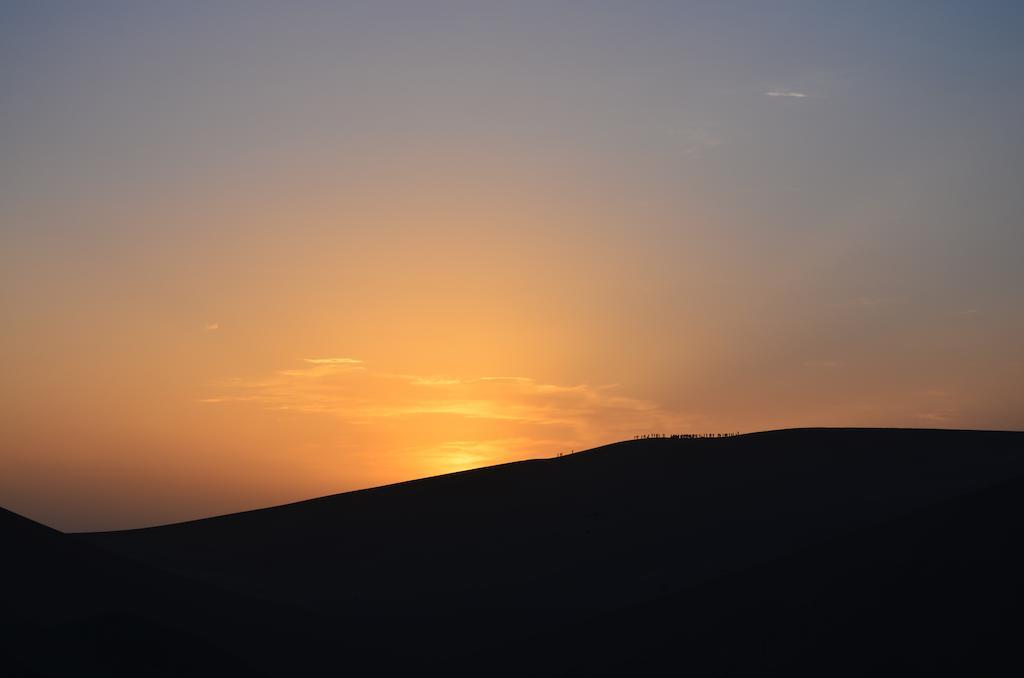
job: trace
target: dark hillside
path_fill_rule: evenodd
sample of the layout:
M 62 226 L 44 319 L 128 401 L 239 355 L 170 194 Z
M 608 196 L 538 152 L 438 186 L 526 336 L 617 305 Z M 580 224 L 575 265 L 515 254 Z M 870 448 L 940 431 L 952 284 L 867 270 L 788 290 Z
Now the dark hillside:
M 105 676 L 180 675 L 200 666 L 232 675 L 248 675 L 256 673 L 212 642 L 211 629 L 223 624 L 241 625 L 255 606 L 249 601 L 96 548 L 71 535 L 61 533 L 0 508 L 0 537 L 4 542 L 0 573 L 3 584 L 0 621 L 0 674 L 7 676 L 55 675 L 60 676 L 101 675 Z
M 329 497 L 286 506 L 158 528 L 93 535 L 87 539 L 161 567 L 241 591 L 319 608 L 326 603 L 378 609 L 383 605 L 423 608 L 486 604 L 500 607 L 605 608 L 636 602 L 786 554 L 805 545 L 1024 473 L 1024 435 L 999 433 L 913 430 L 819 430 L 780 431 L 717 439 L 657 439 L 624 442 L 561 458 L 516 463 Z
M 1024 479 L 1018 479 L 942 502 L 886 523 L 862 529 L 771 562 L 671 596 L 601 614 L 543 635 L 517 655 L 519 659 L 506 667 L 508 676 L 540 664 L 556 675 L 692 674 L 696 675 L 785 676 L 941 675 L 1014 676 L 1024 671 L 1020 642 L 1024 629 Z M 490 652 L 478 658 L 463 658 L 461 668 L 489 660 Z
M 1024 568 L 1020 526 L 1024 517 L 1024 433 L 923 430 L 802 429 L 715 439 L 654 439 L 620 443 L 560 458 L 509 464 L 238 514 L 143 530 L 67 536 L 10 514 L 0 515 L 0 533 L 18 556 L 6 562 L 5 578 L 20 585 L 5 604 L 4 635 L 10 657 L 44 675 L 84 675 L 80 667 L 115 666 L 104 675 L 226 675 L 255 670 L 265 675 L 392 674 L 420 671 L 474 674 L 584 675 L 677 672 L 697 675 L 992 674 L 1000 663 L 1024 664 L 1013 652 L 1022 609 L 1017 572 Z

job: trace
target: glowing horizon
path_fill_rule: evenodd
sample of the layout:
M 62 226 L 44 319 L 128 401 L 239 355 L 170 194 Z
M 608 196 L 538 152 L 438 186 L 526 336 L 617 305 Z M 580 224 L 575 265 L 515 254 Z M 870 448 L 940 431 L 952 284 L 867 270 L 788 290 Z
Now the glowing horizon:
M 804 426 L 884 426 L 1024 429 L 1024 232 L 1020 227 L 1024 94 L 1010 86 L 1024 60 L 1024 12 L 1012 2 L 963 7 L 919 3 L 810 8 L 803 3 L 483 3 L 398 1 L 286 7 L 257 3 L 133 5 L 110 1 L 54 10 L 18 3 L 4 10 L 0 186 L 4 384 L 0 391 L 0 505 L 63 529 L 121 528 L 200 517 L 601 444 L 647 432 L 747 431 Z

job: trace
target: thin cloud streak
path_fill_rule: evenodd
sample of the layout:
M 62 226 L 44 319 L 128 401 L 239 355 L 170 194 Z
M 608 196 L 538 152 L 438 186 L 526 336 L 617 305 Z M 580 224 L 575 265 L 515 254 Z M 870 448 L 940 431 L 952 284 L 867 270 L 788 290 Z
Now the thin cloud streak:
M 805 98 L 809 98 L 807 94 L 801 92 L 786 90 L 773 90 L 765 92 L 765 96 L 776 97 Z
M 328 358 L 305 358 L 304 362 L 317 365 L 360 365 L 363 361 L 357 359 L 341 357 L 332 357 Z
M 459 467 L 506 461 L 510 452 L 519 451 L 533 456 L 620 440 L 641 432 L 671 432 L 688 430 L 695 420 L 664 408 L 657 403 L 620 394 L 615 386 L 567 385 L 544 383 L 522 376 L 486 376 L 467 379 L 377 372 L 366 368 L 356 359 L 326 358 L 305 360 L 309 367 L 284 370 L 259 380 L 231 380 L 214 384 L 214 392 L 201 401 L 209 403 L 241 403 L 266 409 L 333 417 L 343 431 L 380 432 L 399 428 L 414 435 L 416 431 L 450 431 L 452 438 L 404 450 L 408 455 L 419 458 L 443 458 Z M 472 430 L 472 438 L 463 433 Z

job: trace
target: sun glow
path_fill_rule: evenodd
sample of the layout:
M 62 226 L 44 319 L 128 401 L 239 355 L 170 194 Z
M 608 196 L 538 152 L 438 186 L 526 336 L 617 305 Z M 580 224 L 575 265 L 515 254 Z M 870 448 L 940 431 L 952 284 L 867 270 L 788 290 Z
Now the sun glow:
M 998 17 L 1016 3 L 964 3 L 923 23 L 909 19 L 928 5 L 851 22 L 849 9 L 722 3 L 399 2 L 268 3 L 84 3 L 81 11 L 55 11 L 46 3 L 15 3 L 0 23 L 0 357 L 0 504 L 66 530 L 129 527 L 252 508 L 490 463 L 553 454 L 650 432 L 751 430 L 798 426 L 1024 427 L 1022 202 L 1017 24 Z M 906 25 L 926 25 L 939 32 L 906 50 Z
M 232 404 L 257 411 L 297 413 L 323 419 L 339 442 L 355 438 L 363 442 L 362 451 L 348 450 L 345 456 L 375 455 L 394 480 L 425 474 L 430 475 L 517 459 L 550 455 L 568 448 L 578 448 L 620 438 L 635 430 L 675 430 L 686 425 L 686 419 L 651 402 L 630 398 L 611 387 L 547 384 L 524 377 L 495 377 L 459 378 L 402 374 L 376 370 L 360 360 L 335 358 L 305 359 L 306 367 L 279 370 L 275 374 L 250 380 L 234 379 L 214 384 L 202 402 L 216 408 Z

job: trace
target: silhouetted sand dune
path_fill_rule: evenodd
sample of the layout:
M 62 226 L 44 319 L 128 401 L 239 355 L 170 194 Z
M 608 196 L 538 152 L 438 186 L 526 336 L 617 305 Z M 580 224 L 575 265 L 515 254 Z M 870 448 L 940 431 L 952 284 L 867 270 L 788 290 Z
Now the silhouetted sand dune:
M 1017 580 L 1024 501 L 1024 434 L 1020 433 L 873 429 L 800 429 L 718 439 L 629 441 L 559 458 L 509 464 L 238 514 L 149 529 L 67 536 L 9 515 L 0 520 L 2 533 L 46 561 L 58 550 L 76 588 L 95 572 L 125 581 L 152 598 L 142 603 L 110 583 L 107 610 L 145 616 L 198 656 L 239 657 L 234 667 L 256 667 L 270 675 L 316 673 L 319 667 L 385 673 L 420 669 L 472 673 L 584 674 L 651 672 L 664 665 L 697 675 L 920 673 L 991 668 L 1017 659 L 1012 649 L 1022 610 Z M 12 634 L 22 633 L 32 606 L 22 602 L 7 622 Z M 197 659 L 191 673 L 216 672 Z M 30 565 L 16 576 L 35 585 Z
M 195 667 L 236 675 L 256 673 L 212 642 L 210 631 L 223 623 L 239 626 L 253 607 L 248 601 L 216 590 L 201 582 L 191 581 L 99 549 L 74 536 L 61 533 L 0 508 L 0 533 L 3 539 L 3 557 L 0 563 L 3 587 L 0 623 L 0 652 L 6 664 L 0 666 L 1 675 L 61 675 L 76 676 L 187 675 Z
M 1018 647 L 1024 624 L 1021 574 L 1024 570 L 1024 479 L 1019 479 L 962 495 L 882 524 L 870 526 L 749 570 L 722 577 L 707 585 L 639 605 L 599 615 L 545 637 L 530 648 L 519 667 L 541 658 L 554 670 L 610 675 L 665 666 L 702 675 L 1019 675 L 1024 662 Z
M 484 591 L 489 604 L 606 607 L 661 593 L 667 577 L 683 586 L 784 553 L 811 542 L 1024 472 L 1020 435 L 923 431 L 799 430 L 708 440 L 649 440 L 625 442 L 566 457 L 505 465 L 168 527 L 94 535 L 90 540 L 157 565 L 248 592 L 272 595 L 315 606 L 327 599 L 348 604 L 421 601 L 425 604 L 450 603 L 455 594 L 475 605 Z

